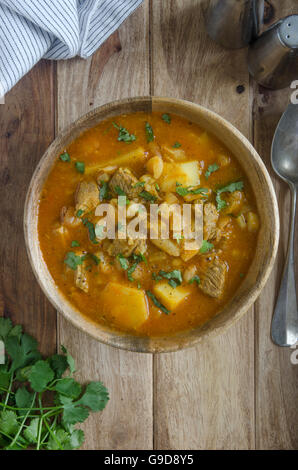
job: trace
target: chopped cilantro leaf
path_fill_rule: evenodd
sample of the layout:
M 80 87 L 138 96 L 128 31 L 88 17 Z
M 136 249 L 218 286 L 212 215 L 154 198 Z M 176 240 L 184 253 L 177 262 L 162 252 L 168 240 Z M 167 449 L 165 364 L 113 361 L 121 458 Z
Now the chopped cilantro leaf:
M 115 186 L 115 187 L 114 189 L 117 194 L 121 196 L 126 196 L 126 194 L 119 186 Z
M 93 244 L 97 244 L 98 243 L 96 239 L 95 228 L 93 223 L 88 220 L 89 219 L 84 218 L 83 221 L 83 223 L 87 228 L 89 232 L 89 236 L 90 240 Z
M 216 196 L 217 210 L 219 211 L 226 207 L 227 205 L 226 201 L 222 200 L 221 198 L 221 194 L 227 192 L 231 193 L 238 190 L 241 191 L 243 188 L 244 184 L 241 180 L 237 182 L 233 182 L 225 186 L 219 188 L 214 192 L 216 192 Z
M 219 166 L 215 163 L 213 164 L 208 166 L 208 168 L 206 172 L 205 173 L 205 178 L 208 179 L 211 174 L 219 169 Z
M 73 240 L 71 243 L 71 247 L 79 247 L 80 245 L 78 241 L 77 240 Z
M 75 167 L 78 172 L 83 174 L 85 171 L 85 163 L 83 162 L 76 161 L 75 163 Z
M 148 122 L 146 122 L 145 127 L 147 142 L 152 142 L 154 139 L 154 135 L 152 127 Z
M 170 115 L 165 113 L 165 114 L 162 115 L 162 119 L 168 124 L 172 123 L 171 122 L 171 118 Z
M 104 181 L 100 181 L 101 186 L 99 192 L 99 197 L 100 201 L 104 200 L 105 199 L 109 199 L 109 187 L 108 183 Z
M 85 212 L 81 209 L 79 209 L 76 214 L 76 217 L 81 217 L 81 215 Z
M 140 196 L 144 199 L 151 202 L 155 202 L 157 198 L 155 195 L 153 195 L 147 191 L 144 190 L 140 192 L 139 195 Z
M 202 245 L 200 249 L 200 253 L 204 254 L 210 251 L 214 246 L 214 245 L 206 240 L 203 240 Z
M 126 129 L 123 127 L 118 125 L 114 122 L 113 121 L 113 126 L 117 129 L 119 130 L 118 139 L 118 141 L 122 141 L 126 143 L 128 143 L 132 142 L 136 140 L 136 136 L 134 134 L 130 134 L 127 129 Z
M 80 265 L 82 264 L 82 260 L 80 256 L 77 255 L 73 252 L 68 252 L 64 260 L 64 263 L 68 265 L 72 270 L 76 270 L 78 265 Z
M 152 300 L 155 305 L 156 306 L 164 313 L 168 315 L 170 312 L 163 304 L 162 305 L 151 291 L 147 290 L 146 293 L 148 297 Z
M 181 196 L 185 196 L 191 194 L 207 194 L 208 192 L 208 188 L 201 188 L 191 189 L 191 187 L 181 187 L 183 186 L 179 183 L 176 183 L 176 193 L 180 195 Z
M 116 257 L 118 260 L 122 269 L 125 270 L 127 270 L 129 267 L 129 263 L 127 259 L 125 258 L 123 254 L 119 253 Z
M 181 146 L 182 145 L 178 142 L 176 142 L 173 144 L 173 148 L 180 148 Z
M 60 155 L 60 157 L 61 161 L 65 162 L 69 162 L 71 159 L 70 160 L 70 155 L 66 152 L 64 152 L 64 153 Z
M 195 281 L 199 286 L 200 282 L 200 279 L 198 275 L 194 275 L 189 281 L 189 284 L 193 284 Z

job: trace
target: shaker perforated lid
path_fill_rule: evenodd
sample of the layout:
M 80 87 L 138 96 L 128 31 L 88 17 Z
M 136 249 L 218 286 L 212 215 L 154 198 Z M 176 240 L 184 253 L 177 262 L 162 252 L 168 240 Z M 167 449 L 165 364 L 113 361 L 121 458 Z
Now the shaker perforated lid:
M 280 39 L 285 46 L 292 49 L 297 48 L 298 48 L 298 15 L 290 15 L 282 20 L 279 27 L 279 33 Z

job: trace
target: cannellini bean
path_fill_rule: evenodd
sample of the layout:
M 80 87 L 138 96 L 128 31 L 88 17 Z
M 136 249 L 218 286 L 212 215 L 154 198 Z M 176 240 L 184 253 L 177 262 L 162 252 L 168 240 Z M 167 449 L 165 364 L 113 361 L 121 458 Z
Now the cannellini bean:
M 166 203 L 170 204 L 174 204 L 179 203 L 179 201 L 177 197 L 172 193 L 168 192 L 170 193 L 166 193 L 165 198 Z
M 224 167 L 229 165 L 230 163 L 230 157 L 226 155 L 222 154 L 220 154 L 217 159 L 221 167 Z
M 245 218 L 243 214 L 239 215 L 236 219 L 237 223 L 238 223 L 239 227 L 243 229 L 246 228 L 246 222 Z
M 106 173 L 114 173 L 117 169 L 118 168 L 115 164 L 114 166 L 107 166 L 102 169 L 102 171 L 104 171 Z
M 149 173 L 156 179 L 158 179 L 161 175 L 163 171 L 163 163 L 162 159 L 158 156 L 154 156 L 148 161 L 146 166 Z
M 184 282 L 188 282 L 193 278 L 197 271 L 197 267 L 194 265 L 189 265 L 185 270 L 183 274 L 183 279 L 186 281 Z
M 258 230 L 260 225 L 259 218 L 257 214 L 253 212 L 248 212 L 247 215 L 247 223 L 248 231 L 253 232 Z

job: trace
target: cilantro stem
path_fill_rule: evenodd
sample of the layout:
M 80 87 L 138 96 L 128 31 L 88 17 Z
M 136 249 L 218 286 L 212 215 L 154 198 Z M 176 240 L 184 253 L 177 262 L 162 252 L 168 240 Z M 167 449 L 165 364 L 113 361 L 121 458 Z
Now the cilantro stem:
M 41 442 L 41 447 L 47 439 L 50 434 L 50 433 L 51 432 L 47 431 Z M 56 416 L 53 421 L 50 427 L 50 429 L 51 429 L 56 426 L 57 422 L 57 416 Z M 44 415 L 44 422 L 46 426 L 47 424 L 46 417 Z
M 11 391 L 13 381 L 13 377 L 14 375 L 12 372 L 11 376 L 8 391 L 7 389 L 6 397 L 4 403 L 4 411 L 7 407 L 7 405 Z
M 12 438 L 13 437 L 3 431 L 1 430 L 0 429 L 0 434 L 1 434 L 11 440 Z M 26 449 L 27 446 L 25 445 L 20 444 L 20 442 L 18 442 L 18 445 L 23 448 Z
M 36 393 L 34 393 L 34 396 L 32 402 L 31 408 L 29 408 L 27 413 L 25 415 L 22 422 L 21 423 L 19 427 L 18 431 L 15 436 L 13 440 L 10 444 L 9 447 L 11 447 L 16 443 L 21 432 L 24 426 L 29 414 L 32 407 L 35 402 L 36 397 Z
M 47 420 L 46 418 L 44 422 L 50 434 L 53 438 L 61 450 L 63 450 L 62 444 L 61 443 L 57 438 L 49 426 L 47 422 Z
M 40 412 L 40 420 L 38 424 L 38 431 L 37 446 L 37 450 L 41 449 L 40 448 L 41 435 L 43 424 L 43 409 L 41 397 L 42 395 L 40 392 L 38 395 L 38 400 Z

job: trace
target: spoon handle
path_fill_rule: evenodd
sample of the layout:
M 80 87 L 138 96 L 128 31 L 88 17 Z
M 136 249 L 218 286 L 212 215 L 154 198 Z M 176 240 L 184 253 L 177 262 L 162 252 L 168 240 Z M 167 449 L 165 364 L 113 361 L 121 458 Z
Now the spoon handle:
M 295 224 L 296 203 L 297 195 L 297 188 L 294 186 L 290 186 L 291 188 L 292 201 L 291 220 L 287 256 L 278 297 L 272 321 L 271 330 L 272 341 L 279 346 L 290 346 L 294 344 L 298 341 L 298 318 L 297 303 L 295 279 L 294 252 Z

